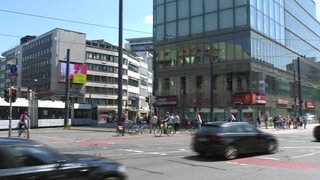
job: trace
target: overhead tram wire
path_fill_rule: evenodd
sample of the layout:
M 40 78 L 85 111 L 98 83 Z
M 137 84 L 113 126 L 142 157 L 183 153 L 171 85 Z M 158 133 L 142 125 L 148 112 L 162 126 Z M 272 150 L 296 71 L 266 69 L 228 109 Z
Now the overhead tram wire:
M 15 11 L 12 11 L 0 9 L 0 12 L 10 13 L 13 14 L 17 14 L 27 16 L 35 17 L 40 18 L 53 20 L 67 22 L 79 24 L 87 25 L 91 26 L 107 28 L 111 29 L 115 29 L 117 30 L 120 28 L 111 26 L 97 24 L 85 22 L 78 21 L 65 19 L 52 17 L 45 16 L 32 14 L 28 13 L 24 13 Z M 123 31 L 135 32 L 137 33 L 148 34 L 152 35 L 152 33 L 144 31 L 135 30 L 131 29 L 123 29 Z M 6 35 L 9 36 L 11 35 Z M 2 35 L 1 33 L 0 35 Z M 14 35 L 13 37 L 15 37 Z

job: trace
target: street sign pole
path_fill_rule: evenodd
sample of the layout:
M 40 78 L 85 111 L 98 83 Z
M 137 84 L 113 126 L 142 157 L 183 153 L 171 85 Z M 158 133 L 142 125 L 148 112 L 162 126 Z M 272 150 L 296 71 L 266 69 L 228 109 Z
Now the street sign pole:
M 8 137 L 10 138 L 12 134 L 12 103 L 11 99 L 12 95 L 12 88 L 10 88 L 12 87 L 8 88 L 9 92 L 9 102 L 10 106 L 9 119 L 9 128 Z

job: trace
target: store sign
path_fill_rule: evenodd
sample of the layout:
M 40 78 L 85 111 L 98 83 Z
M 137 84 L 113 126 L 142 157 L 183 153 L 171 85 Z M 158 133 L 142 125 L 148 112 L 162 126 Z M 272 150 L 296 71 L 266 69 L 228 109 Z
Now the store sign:
M 232 102 L 235 103 L 240 103 L 240 102 L 244 104 L 256 104 L 256 94 L 254 93 L 238 93 L 232 96 Z
M 249 105 L 250 104 L 266 104 L 266 96 L 264 95 L 258 95 L 255 93 L 238 93 L 234 95 L 233 95 L 231 100 L 232 100 L 233 103 L 237 103 L 241 102 L 241 103 Z
M 310 109 L 314 109 L 316 107 L 316 103 L 315 102 L 305 101 L 305 108 Z
M 178 100 L 177 96 L 165 96 L 161 97 L 158 97 L 157 101 L 156 102 L 157 105 L 160 106 L 173 106 L 178 104 Z
M 282 105 L 287 105 L 288 104 L 288 100 L 282 99 L 277 99 L 277 104 Z
M 266 104 L 266 96 L 264 95 L 257 95 L 256 98 L 256 104 Z

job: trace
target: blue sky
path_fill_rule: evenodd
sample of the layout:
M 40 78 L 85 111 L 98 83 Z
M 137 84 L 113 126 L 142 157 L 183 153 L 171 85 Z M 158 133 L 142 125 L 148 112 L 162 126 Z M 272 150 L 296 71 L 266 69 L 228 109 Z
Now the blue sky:
M 61 28 L 87 33 L 87 40 L 103 39 L 112 44 L 118 44 L 118 30 L 119 0 L 2 0 L 0 8 L 0 54 L 19 44 L 20 38 L 26 35 L 41 35 L 55 28 Z M 152 26 L 153 0 L 123 0 L 123 38 L 147 37 L 152 36 Z M 315 0 L 318 5 L 318 12 L 320 11 L 320 0 Z M 68 21 L 84 22 L 80 23 L 66 22 Z M 320 19 L 320 12 L 317 17 Z M 128 41 L 123 40 L 123 44 Z M 89 23 L 94 25 L 84 24 Z M 55 18 L 60 20 L 54 20 Z
M 119 13 L 119 0 L 7 0 L 1 1 L 0 10 L 0 54 L 19 44 L 20 38 L 26 35 L 41 35 L 55 28 L 61 28 L 86 33 L 88 40 L 103 39 L 112 44 L 118 44 L 118 31 L 119 21 L 118 17 Z M 149 37 L 152 36 L 152 24 L 153 0 L 123 0 L 123 38 Z M 69 21 L 84 22 L 80 23 L 67 22 Z M 123 44 L 128 41 L 123 40 Z M 92 26 L 85 23 L 93 24 Z

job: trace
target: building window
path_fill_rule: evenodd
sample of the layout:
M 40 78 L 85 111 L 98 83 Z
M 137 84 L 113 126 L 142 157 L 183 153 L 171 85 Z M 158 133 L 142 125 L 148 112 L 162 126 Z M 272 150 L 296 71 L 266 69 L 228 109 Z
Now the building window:
M 204 16 L 199 16 L 191 18 L 191 34 L 198 34 L 203 32 L 203 19 L 202 17 Z
M 139 81 L 137 80 L 129 79 L 128 83 L 130 83 L 128 85 L 132 86 L 139 87 Z
M 166 27 L 166 39 L 171 39 L 176 38 L 176 22 L 174 21 L 175 22 L 168 23 Z
M 210 13 L 212 14 L 205 15 L 205 32 L 214 31 L 214 30 L 218 30 L 218 17 L 217 13 Z
M 166 8 L 166 22 L 176 20 L 176 2 L 171 2 L 173 3 L 167 3 Z
M 205 0 L 204 3 L 205 13 L 217 11 L 217 1 L 209 0 Z
M 236 16 L 235 17 L 235 26 L 243 26 L 247 25 L 247 18 L 246 7 L 238 7 L 240 8 L 236 8 L 235 11 Z
M 184 0 L 179 0 L 178 3 L 178 17 L 179 19 L 183 18 L 187 18 L 189 15 L 189 2 Z
M 185 20 L 180 20 L 178 23 L 178 35 L 179 37 L 184 36 L 188 36 L 190 32 L 189 31 L 189 19 L 183 19 Z
M 219 3 L 219 9 L 223 9 L 232 8 L 233 4 L 233 0 L 220 0 Z
M 171 85 L 170 81 L 171 82 L 169 78 L 165 78 L 164 81 L 164 89 L 165 89 L 169 90 L 170 88 L 170 83 Z
M 233 10 L 231 9 L 227 10 L 225 10 L 220 12 L 220 21 L 219 19 L 220 25 L 220 29 L 232 28 L 233 26 L 233 20 L 234 22 L 233 15 Z
M 181 77 L 180 84 L 181 82 L 180 86 L 181 88 L 181 92 L 184 96 L 186 93 L 186 77 Z
M 197 76 L 196 79 L 196 87 L 197 89 L 201 89 L 203 86 L 203 77 L 201 76 Z
M 196 0 L 191 0 L 191 8 L 192 6 L 191 11 L 191 16 L 200 15 L 203 11 L 203 5 L 202 1 Z
M 139 73 L 139 67 L 134 65 L 130 63 L 128 67 L 128 69 L 134 72 Z

